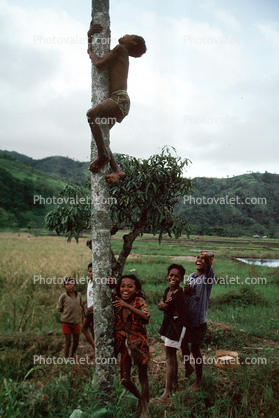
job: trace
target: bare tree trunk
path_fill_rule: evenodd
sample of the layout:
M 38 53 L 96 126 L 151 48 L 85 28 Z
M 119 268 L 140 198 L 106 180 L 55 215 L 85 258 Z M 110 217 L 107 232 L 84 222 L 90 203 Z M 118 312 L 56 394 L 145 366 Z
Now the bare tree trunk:
M 98 172 L 92 174 L 91 189 L 91 213 L 92 235 L 93 290 L 94 310 L 94 328 L 96 351 L 96 374 L 98 385 L 98 391 L 106 394 L 106 397 L 101 395 L 101 399 L 109 401 L 114 392 L 113 383 L 113 378 L 115 374 L 115 368 L 113 330 L 113 309 L 111 301 L 111 289 L 105 284 L 105 280 L 111 275 L 111 237 L 110 232 L 111 224 L 109 198 L 109 186 L 105 179 L 106 166 Z M 109 0 L 92 0 L 92 19 L 94 23 L 98 23 L 102 25 L 104 29 L 101 34 L 94 35 L 92 45 L 93 50 L 98 56 L 102 56 L 109 51 L 110 41 Z M 96 69 L 92 64 L 92 105 L 93 107 L 109 97 L 109 85 L 108 70 Z M 109 132 L 108 125 L 102 125 L 101 127 L 104 140 L 107 150 L 109 150 Z M 94 138 L 92 136 L 91 147 L 91 162 L 97 157 L 97 150 Z

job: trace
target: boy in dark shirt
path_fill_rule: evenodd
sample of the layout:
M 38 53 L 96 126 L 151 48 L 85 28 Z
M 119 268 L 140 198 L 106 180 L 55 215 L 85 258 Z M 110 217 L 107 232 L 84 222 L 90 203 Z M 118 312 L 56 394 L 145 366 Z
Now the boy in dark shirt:
M 168 275 L 167 277 L 170 285 L 165 291 L 163 297 L 158 305 L 158 309 L 164 311 L 164 319 L 160 330 L 161 338 L 164 340 L 166 348 L 166 383 L 165 390 L 162 396 L 153 400 L 156 403 L 172 403 L 171 399 L 173 387 L 177 384 L 177 376 L 178 370 L 176 353 L 179 348 L 180 350 L 182 340 L 185 334 L 187 322 L 187 315 L 183 292 L 180 285 L 184 278 L 185 270 L 182 265 L 174 264 L 168 267 Z
M 144 39 L 136 35 L 126 35 L 120 38 L 118 45 L 102 57 L 98 57 L 92 50 L 92 35 L 99 33 L 103 30 L 102 25 L 92 23 L 88 32 L 88 52 L 93 64 L 97 68 L 101 68 L 108 65 L 110 88 L 110 97 L 87 112 L 88 121 L 98 149 L 98 156 L 96 160 L 92 162 L 89 169 L 93 172 L 97 172 L 105 165 L 109 162 L 114 173 L 106 176 L 106 180 L 111 184 L 124 177 L 125 173 L 120 168 L 117 164 L 111 152 L 108 154 L 103 141 L 102 134 L 99 124 L 104 122 L 109 124 L 110 128 L 114 125 L 116 121 L 120 123 L 129 112 L 130 104 L 130 100 L 127 91 L 127 82 L 129 63 L 129 56 L 135 57 L 139 57 L 146 52 L 146 47 Z

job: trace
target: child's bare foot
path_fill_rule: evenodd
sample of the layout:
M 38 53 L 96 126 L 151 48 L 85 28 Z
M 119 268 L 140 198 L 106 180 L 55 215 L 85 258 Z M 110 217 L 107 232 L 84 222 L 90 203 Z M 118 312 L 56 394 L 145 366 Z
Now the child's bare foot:
M 106 179 L 109 184 L 112 184 L 125 177 L 125 173 L 121 171 L 117 171 L 105 176 Z
M 146 401 L 142 401 L 141 404 L 142 410 L 141 408 L 141 413 L 140 418 L 149 418 L 150 416 L 148 407 L 148 403 Z
M 163 394 L 163 395 L 157 398 L 152 399 L 151 402 L 151 403 L 164 404 L 168 404 L 172 403 L 172 398 L 167 396 Z
M 147 409 L 148 410 L 143 410 L 140 416 L 140 418 L 150 418 L 149 410 Z
M 89 170 L 92 172 L 97 172 L 110 161 L 110 157 L 108 155 L 104 155 L 104 156 L 99 157 L 90 164 Z
M 193 391 L 191 392 L 196 392 L 200 391 L 200 384 L 198 382 L 194 382 L 189 388 L 189 390 Z

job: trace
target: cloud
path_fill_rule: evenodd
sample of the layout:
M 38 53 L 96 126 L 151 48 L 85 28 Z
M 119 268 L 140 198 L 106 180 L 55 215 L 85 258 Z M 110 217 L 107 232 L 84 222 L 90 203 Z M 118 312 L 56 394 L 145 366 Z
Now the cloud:
M 90 62 L 86 53 L 86 27 L 72 18 L 62 10 L 53 10 L 46 8 L 25 10 L 2 1 L 4 12 L 2 16 L 4 33 L 0 41 L 1 54 L 5 59 L 5 66 L 1 66 L 1 95 L 3 124 L 2 125 L 2 145 L 9 149 L 13 142 L 19 151 L 36 157 L 56 154 L 65 154 L 65 149 L 70 150 L 73 156 L 82 136 L 91 141 L 85 115 L 87 110 L 90 106 Z
M 179 7 L 174 7 L 175 13 L 167 13 L 169 5 L 146 7 L 144 13 L 137 2 L 121 1 L 112 6 L 112 47 L 116 44 L 119 37 L 126 33 L 136 33 L 145 37 L 148 49 L 146 54 L 138 59 L 131 58 L 128 85 L 128 91 L 131 98 L 131 110 L 129 116 L 111 130 L 111 146 L 113 151 L 145 158 L 159 151 L 166 144 L 173 145 L 180 156 L 189 158 L 194 162 L 189 170 L 190 176 L 238 174 L 261 167 L 265 170 L 276 171 L 276 133 L 278 129 L 277 113 L 278 67 L 278 23 L 273 19 L 257 20 L 251 13 L 249 27 L 245 28 L 245 16 L 240 19 L 233 10 L 217 7 L 214 2 L 196 4 L 195 14 L 192 8 L 184 16 L 179 14 Z M 68 155 L 84 161 L 90 155 L 90 133 L 85 114 L 90 105 L 91 65 L 86 52 L 86 35 L 88 23 L 80 20 L 67 7 L 67 12 L 57 4 L 53 8 L 33 2 L 27 7 L 13 5 L 4 0 L 0 0 L 2 6 L 0 49 L 5 62 L 0 71 L 0 93 L 3 122 L 1 127 L 2 147 L 22 152 L 35 158 L 40 158 L 51 155 Z

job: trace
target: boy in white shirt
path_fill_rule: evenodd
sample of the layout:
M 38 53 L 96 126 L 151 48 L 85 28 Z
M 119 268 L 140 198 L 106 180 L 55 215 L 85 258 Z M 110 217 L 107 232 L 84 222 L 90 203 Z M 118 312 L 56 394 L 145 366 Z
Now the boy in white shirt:
M 87 341 L 89 342 L 93 349 L 93 354 L 89 356 L 94 358 L 95 354 L 94 333 L 94 327 L 93 329 L 94 324 L 93 311 L 93 290 L 92 269 L 92 262 L 88 264 L 88 275 L 90 279 L 88 283 L 87 290 L 87 300 L 86 300 L 82 303 L 84 304 L 87 302 L 87 310 L 85 318 L 82 327 L 82 331 L 85 336 Z M 91 334 L 88 330 L 88 328 L 90 328 Z

